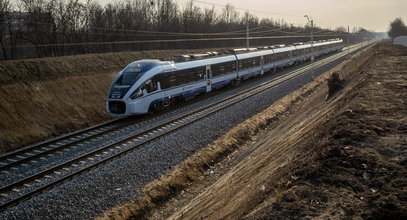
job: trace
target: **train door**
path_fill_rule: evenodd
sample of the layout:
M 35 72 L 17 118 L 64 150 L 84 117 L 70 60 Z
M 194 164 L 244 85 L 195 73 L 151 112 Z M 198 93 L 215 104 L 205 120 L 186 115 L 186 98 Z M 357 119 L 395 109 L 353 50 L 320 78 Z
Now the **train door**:
M 211 66 L 209 65 L 207 66 L 206 67 L 205 75 L 204 79 L 205 78 L 207 83 L 206 84 L 206 88 L 207 86 L 206 90 L 207 92 L 211 91 L 211 85 L 212 81 L 211 83 L 212 75 Z
M 292 50 L 290 50 L 289 55 L 289 60 L 290 58 L 289 64 L 290 66 L 294 64 L 294 63 L 293 59 L 294 61 L 293 56 Z
M 236 72 L 236 76 L 235 78 L 238 82 L 240 79 L 240 74 L 241 66 L 239 66 L 241 61 L 240 61 L 236 55 L 235 53 L 234 55 L 236 59 L 235 63 L 234 68 Z
M 260 61 L 261 69 L 261 73 L 259 74 L 263 75 L 264 73 L 264 58 L 262 55 Z

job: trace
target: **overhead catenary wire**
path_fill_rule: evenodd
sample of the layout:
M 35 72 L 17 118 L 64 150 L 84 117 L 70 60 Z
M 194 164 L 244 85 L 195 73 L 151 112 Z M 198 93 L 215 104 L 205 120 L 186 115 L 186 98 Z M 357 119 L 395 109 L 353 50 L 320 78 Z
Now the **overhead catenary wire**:
M 50 44 L 28 45 L 20 45 L 14 46 L 19 48 L 42 47 L 48 47 L 71 46 L 75 46 L 98 45 L 105 45 L 124 44 L 128 44 L 151 43 L 162 43 L 179 42 L 183 42 L 206 41 L 211 41 L 215 40 L 219 41 L 232 40 L 243 40 L 248 39 L 245 37 L 237 37 L 233 38 L 211 38 L 189 39 L 182 39 L 160 40 L 151 40 L 129 41 L 124 41 L 102 42 L 94 42 L 72 43 L 64 43 Z M 283 36 L 271 36 L 253 37 L 249 37 L 250 40 L 263 39 L 271 39 L 288 38 L 309 37 L 309 35 L 287 35 Z M 323 34 L 319 35 L 314 35 L 321 37 L 335 36 L 337 35 L 327 34 Z
M 97 28 L 91 27 L 88 29 L 103 30 L 109 30 L 116 31 L 131 32 L 146 33 L 159 34 L 174 35 L 178 35 L 187 36 L 185 35 L 192 36 L 212 35 L 228 35 L 236 33 L 242 33 L 246 32 L 246 29 L 242 30 L 240 30 L 227 32 L 209 33 L 211 32 L 206 33 L 202 33 L 184 32 L 169 32 L 155 31 L 141 30 L 129 29 L 131 30 L 126 29 L 122 29 L 104 28 Z M 263 27 L 256 27 L 249 30 L 255 30 Z
M 304 23 L 298 24 L 288 23 L 281 19 L 271 16 L 260 19 L 250 12 L 278 15 L 278 13 L 269 12 L 236 7 L 230 4 L 224 5 L 216 4 L 227 9 L 212 8 L 208 10 L 208 6 L 194 4 L 191 0 L 192 7 L 181 10 L 174 8 L 171 20 L 161 17 L 159 9 L 164 5 L 155 5 L 152 9 L 147 5 L 146 12 L 150 11 L 153 13 L 136 16 L 139 11 L 135 5 L 128 6 L 116 5 L 112 8 L 98 8 L 98 14 L 85 14 L 72 17 L 68 20 L 57 17 L 53 19 L 42 19 L 35 16 L 31 18 L 20 16 L 20 28 L 13 29 L 14 32 L 4 36 L 5 42 L 3 52 L 4 59 L 69 55 L 88 53 L 139 50 L 149 50 L 214 47 L 238 47 L 243 45 L 242 37 L 249 32 L 251 37 L 244 39 L 254 40 L 254 44 L 260 46 L 277 43 L 290 43 L 296 41 L 309 41 L 301 36 L 310 28 Z M 316 28 L 319 36 L 341 36 L 338 30 L 335 35 L 328 35 L 332 32 L 328 29 Z M 231 20 L 224 16 L 227 11 L 234 13 L 235 19 Z M 245 10 L 249 16 L 245 19 L 238 10 Z M 294 40 L 282 40 L 286 35 L 292 35 L 287 38 L 299 37 Z M 195 0 L 209 4 L 212 0 Z M 259 10 L 270 10 L 263 7 Z M 280 40 L 266 40 L 275 38 Z M 52 10 L 50 16 L 53 17 Z M 82 49 L 79 45 L 84 45 Z M 87 9 L 83 8 L 78 11 Z
M 118 36 L 165 36 L 211 36 L 234 35 L 240 35 L 245 34 L 246 30 L 242 30 L 226 32 L 208 33 L 202 33 L 180 32 L 173 32 L 151 31 L 131 29 L 126 29 L 104 28 L 92 28 L 92 27 L 87 30 L 78 30 L 78 32 L 83 34 L 90 35 L 95 35 Z M 304 30 L 288 31 L 284 31 L 285 28 L 279 28 L 264 26 L 260 26 L 253 28 L 249 29 L 251 34 L 270 33 L 276 33 L 293 34 L 304 33 Z M 113 32 L 94 32 L 88 30 L 100 30 L 111 31 Z M 54 33 L 64 34 L 66 33 L 61 31 L 52 32 Z M 38 32 L 48 32 L 45 30 L 35 30 Z M 129 33 L 114 33 L 113 31 L 120 32 L 131 32 Z M 262 29 L 269 28 L 270 29 L 256 31 L 254 30 Z M 324 29 L 319 32 L 325 31 Z
M 288 14 L 278 13 L 271 12 L 267 11 L 258 10 L 243 8 L 237 7 L 233 7 L 234 9 L 244 11 L 260 13 L 264 14 L 273 15 L 283 16 L 290 17 L 300 17 L 302 16 Z M 191 1 L 203 4 L 217 6 L 222 7 L 226 7 L 227 5 L 220 4 L 216 3 L 206 2 L 208 1 L 197 0 L 193 0 Z
M 302 18 L 302 16 L 291 14 L 279 13 L 267 11 L 258 10 L 254 9 L 243 8 L 239 7 L 235 7 L 233 6 L 234 9 L 243 11 L 248 12 L 265 14 L 270 15 L 280 16 L 296 18 Z M 227 5 L 220 4 L 216 3 L 206 2 L 208 1 L 197 0 L 193 0 L 191 1 L 203 4 L 216 6 L 225 8 Z M 316 23 L 321 24 L 329 28 L 330 27 L 332 27 L 332 25 L 329 25 L 325 23 L 318 21 L 313 21 Z
M 236 30 L 238 31 L 220 32 L 213 32 L 215 33 L 210 32 L 206 33 L 200 32 L 201 33 L 195 32 L 177 32 L 155 31 L 144 30 L 134 29 L 126 29 L 108 28 L 90 27 L 86 27 L 87 29 L 84 28 L 82 32 L 85 33 L 95 33 L 93 32 L 89 32 L 88 30 L 102 30 L 109 31 L 128 32 L 132 32 L 144 34 L 154 34 L 156 37 L 158 33 L 161 36 L 165 35 L 170 36 L 176 35 L 185 36 L 214 36 L 227 35 L 240 34 L 245 33 L 248 29 Z M 260 27 L 255 27 L 248 30 L 252 32 L 253 33 L 257 33 L 252 31 L 263 28 L 269 28 L 266 26 L 258 26 Z M 53 24 L 51 23 L 50 23 L 28 22 L 31 24 Z M 35 30 L 38 32 L 49 32 L 46 30 Z M 280 30 L 283 28 L 275 28 L 272 30 Z M 66 33 L 64 32 L 60 32 L 57 31 L 53 33 Z M 81 32 L 81 29 L 79 27 L 78 32 Z M 112 33 L 107 33 L 110 34 L 114 34 Z
M 159 35 L 154 34 L 138 33 L 113 33 L 93 32 L 83 32 L 86 34 L 93 35 L 97 35 L 116 36 L 150 36 L 161 37 L 172 36 L 176 36 L 178 35 L 174 35 L 168 34 L 170 35 L 165 34 L 165 32 Z M 294 34 L 299 34 L 304 33 L 299 31 L 293 32 L 280 31 L 282 30 L 280 29 L 269 29 L 271 30 L 253 31 L 250 33 L 254 34 L 271 33 L 275 33 Z M 232 33 L 228 32 L 230 33 L 219 34 L 213 35 L 215 34 L 209 35 L 203 34 L 195 35 L 191 35 L 185 34 L 187 35 L 180 35 L 178 36 L 184 37 L 188 37 L 188 36 L 192 37 L 197 36 L 226 36 L 237 35 L 241 35 L 245 34 L 244 32 L 240 32 Z M 58 33 L 62 33 L 64 32 L 60 32 Z
M 181 32 L 167 32 L 153 31 L 133 30 L 120 29 L 102 28 L 91 28 L 89 29 L 106 30 L 118 31 L 129 32 L 143 33 L 162 34 L 159 36 L 163 36 L 167 35 L 170 36 L 174 35 L 189 36 L 213 36 L 241 34 L 246 34 L 244 33 L 248 30 L 242 30 L 227 32 L 209 33 L 201 33 Z M 273 28 L 269 30 L 253 31 L 255 30 L 263 28 L 269 28 L 271 27 L 263 26 L 253 28 L 249 29 L 251 32 L 249 33 L 254 33 L 275 32 L 285 33 L 290 34 L 301 33 L 305 32 L 303 30 L 291 31 L 292 32 L 286 31 L 282 31 L 285 29 L 283 28 Z M 323 31 L 325 30 L 320 30 Z
M 214 33 L 208 32 L 209 33 L 180 32 L 154 31 L 147 30 L 125 29 L 111 28 L 93 27 L 89 27 L 83 26 L 82 28 L 90 30 L 102 30 L 111 31 L 128 32 L 132 32 L 143 33 L 145 37 L 147 35 L 145 34 L 165 35 L 169 36 L 173 35 L 186 36 L 214 36 L 229 35 L 242 33 L 246 33 L 247 29 L 225 32 L 216 32 Z M 232 8 L 236 9 L 241 10 L 261 13 L 279 15 L 277 13 L 274 13 L 263 11 L 249 9 L 234 7 Z M 222 7 L 226 7 L 226 5 L 219 4 L 198 0 L 192 0 L 195 2 L 206 4 L 214 5 Z M 30 21 L 29 24 L 38 24 L 42 25 L 47 24 L 52 24 L 54 23 L 36 22 Z M 250 33 L 257 33 L 253 31 L 264 27 L 264 26 L 260 26 L 249 29 Z M 324 23 L 315 21 L 316 23 L 320 23 L 326 26 L 330 26 Z M 287 16 L 295 17 L 299 17 L 301 16 L 288 15 L 284 15 Z M 88 31 L 86 32 L 90 34 L 96 35 L 96 33 L 90 33 Z M 290 33 L 289 31 L 284 33 Z M 281 16 L 285 14 L 280 14 Z M 280 27 L 279 29 L 284 29 Z M 118 33 L 114 35 L 119 35 Z M 302 31 L 297 31 L 300 32 Z M 108 33 L 111 34 L 113 33 Z M 102 35 L 104 34 L 99 34 Z

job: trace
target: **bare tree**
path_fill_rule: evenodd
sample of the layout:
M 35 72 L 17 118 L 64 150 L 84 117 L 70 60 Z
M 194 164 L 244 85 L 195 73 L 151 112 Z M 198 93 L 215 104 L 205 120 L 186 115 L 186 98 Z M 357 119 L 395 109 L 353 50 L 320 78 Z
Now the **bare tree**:
M 347 32 L 347 28 L 342 26 L 335 28 L 335 30 L 334 31 L 338 33 L 346 33 Z
M 116 0 L 102 7 L 97 0 L 0 0 L 0 45 L 3 56 L 0 56 L 3 59 L 21 58 L 51 56 L 70 55 L 81 53 L 122 51 L 131 50 L 191 48 L 237 46 L 245 45 L 245 40 L 215 41 L 185 41 L 174 43 L 165 42 L 165 40 L 222 37 L 227 38 L 244 37 L 247 22 L 250 28 L 257 28 L 249 35 L 255 37 L 285 35 L 291 32 L 298 35 L 308 33 L 309 27 L 296 27 L 280 19 L 260 19 L 248 13 L 241 16 L 231 4 L 227 4 L 223 9 L 218 11 L 214 7 L 208 8 L 199 8 L 192 0 L 182 7 L 178 5 L 176 0 Z M 273 43 L 290 43 L 291 39 L 261 39 L 253 41 L 253 45 L 265 45 Z M 341 35 L 342 29 L 332 31 L 314 27 L 320 33 Z M 158 40 L 163 42 L 137 43 L 146 40 Z M 176 34 L 172 32 L 182 32 L 188 34 Z M 292 40 L 302 40 L 300 37 Z
M 8 59 L 7 55 L 7 51 L 5 47 L 5 42 L 10 35 L 10 16 L 9 11 L 10 13 L 10 4 L 9 0 L 0 0 L 0 44 L 2 52 L 3 57 L 6 61 Z
M 390 27 L 388 33 L 388 35 L 392 38 L 394 38 L 398 36 L 407 35 L 407 28 L 405 24 L 404 23 L 401 18 L 396 18 L 395 20 L 390 23 Z
M 222 15 L 221 16 L 222 20 L 225 24 L 230 25 L 230 24 L 239 22 L 239 14 L 234 8 L 234 6 L 228 3 L 222 11 Z
M 211 27 L 214 27 L 216 22 L 217 17 L 216 12 L 214 7 L 213 7 L 210 9 L 205 8 L 203 18 L 203 23 L 204 29 L 202 30 L 209 33 L 214 30 L 211 30 Z

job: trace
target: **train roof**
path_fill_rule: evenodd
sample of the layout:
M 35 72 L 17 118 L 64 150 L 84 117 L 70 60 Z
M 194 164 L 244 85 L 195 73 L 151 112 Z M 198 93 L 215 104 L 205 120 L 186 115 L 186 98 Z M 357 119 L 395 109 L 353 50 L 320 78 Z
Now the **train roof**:
M 173 66 L 177 69 L 186 69 L 198 66 L 203 66 L 210 65 L 218 63 L 226 62 L 231 61 L 235 61 L 235 56 L 233 55 L 226 55 L 228 56 L 213 57 L 205 59 L 195 60 L 187 62 L 177 63 L 176 62 Z
M 254 52 L 247 53 L 243 54 L 239 54 L 236 56 L 240 59 L 243 59 L 252 57 L 265 55 L 269 54 L 278 53 L 289 51 L 297 49 L 302 49 L 311 47 L 311 46 L 310 42 L 308 42 L 303 44 L 295 46 L 287 46 L 279 48 L 269 49 L 271 50 L 265 50 Z M 314 42 L 314 46 L 330 45 L 329 44 L 344 42 L 342 41 L 344 40 L 337 38 L 335 39 L 333 39 L 327 40 L 323 42 Z
M 164 71 L 173 70 L 177 70 L 188 69 L 193 67 L 200 66 L 212 65 L 217 63 L 221 63 L 231 61 L 235 61 L 235 55 L 226 54 L 228 55 L 212 57 L 208 57 L 204 59 L 190 60 L 191 61 L 177 63 L 173 61 L 148 60 L 142 60 L 134 62 L 150 62 L 151 67 L 161 65 Z M 302 49 L 311 47 L 311 42 L 307 42 L 302 44 L 298 44 L 295 46 L 288 46 L 277 48 L 271 49 L 267 49 L 263 50 L 237 54 L 236 55 L 238 59 L 242 59 L 259 56 L 289 51 L 297 49 Z M 314 41 L 314 46 L 319 46 L 343 42 L 342 39 L 337 38 L 323 41 Z M 179 56 L 185 56 L 183 55 L 176 55 Z

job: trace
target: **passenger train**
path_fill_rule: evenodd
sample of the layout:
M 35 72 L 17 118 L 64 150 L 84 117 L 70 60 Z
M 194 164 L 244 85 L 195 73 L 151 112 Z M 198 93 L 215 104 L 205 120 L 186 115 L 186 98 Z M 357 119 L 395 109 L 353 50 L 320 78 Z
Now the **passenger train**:
M 257 51 L 251 51 L 244 53 L 238 53 L 236 52 L 222 56 L 177 63 L 173 61 L 147 60 L 143 60 L 132 62 L 116 75 L 111 85 L 106 105 L 106 109 L 109 114 L 113 116 L 123 116 L 137 114 L 143 114 L 158 111 L 169 107 L 179 101 L 191 99 L 200 94 L 209 92 L 227 85 L 236 85 L 242 80 L 274 70 L 300 62 L 335 51 L 340 51 L 343 47 L 343 39 L 330 39 L 332 40 L 314 41 L 312 47 L 311 42 L 305 43 L 299 43 L 288 46 L 280 45 Z

